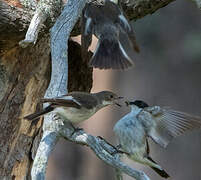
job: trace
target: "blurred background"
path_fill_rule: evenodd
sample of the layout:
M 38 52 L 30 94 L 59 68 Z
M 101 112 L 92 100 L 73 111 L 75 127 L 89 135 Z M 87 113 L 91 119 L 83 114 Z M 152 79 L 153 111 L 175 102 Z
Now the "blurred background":
M 154 105 L 169 106 L 177 110 L 184 111 L 196 115 L 201 116 L 201 12 L 191 1 L 177 0 L 153 14 L 139 20 L 133 23 L 137 38 L 141 51 L 136 57 L 135 63 L 136 67 L 130 70 L 124 72 L 120 71 L 101 71 L 94 68 L 94 82 L 92 92 L 104 90 L 112 90 L 120 95 L 134 100 L 139 99 L 143 100 L 150 105 Z M 64 140 L 60 140 L 52 154 L 48 165 L 47 180 L 114 180 L 114 169 L 98 159 L 89 148 L 71 143 Z M 179 180 L 201 180 L 201 129 L 188 133 L 172 141 L 165 150 L 150 141 L 151 155 L 170 175 L 170 179 Z M 103 109 L 97 113 L 90 119 L 78 125 L 83 128 L 88 132 L 95 136 L 101 135 L 114 145 L 116 142 L 112 129 L 114 125 L 129 109 L 125 107 L 121 108 L 112 106 Z M 158 180 L 163 179 L 149 168 L 132 162 L 125 157 L 123 160 L 132 167 L 142 170 L 153 180 Z M 130 180 L 133 179 L 125 175 L 123 180 Z

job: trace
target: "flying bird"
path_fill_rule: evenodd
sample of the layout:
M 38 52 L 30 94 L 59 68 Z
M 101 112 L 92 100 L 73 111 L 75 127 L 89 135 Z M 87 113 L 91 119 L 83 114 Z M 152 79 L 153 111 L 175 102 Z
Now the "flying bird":
M 81 38 L 82 52 L 83 57 L 86 58 L 87 56 L 88 49 L 92 41 L 92 33 L 98 38 L 98 42 L 94 53 L 91 59 L 89 64 L 93 67 L 101 69 L 126 69 L 134 65 L 133 59 L 135 55 L 134 50 L 139 53 L 139 49 L 136 40 L 134 32 L 131 26 L 121 10 L 118 5 L 113 2 L 109 0 L 105 0 L 104 5 L 99 5 L 92 3 L 87 3 L 84 9 L 82 14 L 81 27 L 82 34 Z
M 25 117 L 24 118 L 29 120 L 33 120 L 41 116 L 51 112 L 55 113 L 66 120 L 72 123 L 78 123 L 88 119 L 99 110 L 104 107 L 113 104 L 119 105 L 120 106 L 117 102 L 118 99 L 123 98 L 118 96 L 114 93 L 109 91 L 102 91 L 97 93 L 77 92 L 73 92 L 69 93 L 66 95 L 54 98 L 50 98 L 50 99 L 45 98 L 40 101 L 43 103 L 50 103 L 50 105 L 45 108 L 41 111 L 40 112 L 36 112 Z
M 148 138 L 150 137 L 154 142 L 158 144 L 164 148 L 166 148 L 169 143 L 173 138 L 183 134 L 187 131 L 193 130 L 201 127 L 201 118 L 199 117 L 193 116 L 186 113 L 177 111 L 169 108 L 164 108 L 159 106 L 155 106 L 149 107 L 148 104 L 140 100 L 137 100 L 133 102 L 126 102 L 127 105 L 131 107 L 131 111 L 118 121 L 115 125 L 113 129 L 115 134 L 119 141 L 120 145 L 123 150 L 129 154 L 128 157 L 133 160 L 139 163 L 150 166 L 154 170 L 161 176 L 167 178 L 170 176 L 150 157 L 149 153 L 149 149 Z

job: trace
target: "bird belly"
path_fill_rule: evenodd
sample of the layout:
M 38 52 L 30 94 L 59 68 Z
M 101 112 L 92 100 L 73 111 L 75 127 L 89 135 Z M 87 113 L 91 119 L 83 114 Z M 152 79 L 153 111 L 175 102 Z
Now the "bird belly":
M 96 108 L 90 109 L 83 108 L 79 109 L 71 107 L 66 108 L 60 107 L 56 107 L 58 108 L 55 108 L 54 112 L 66 120 L 71 122 L 74 123 L 78 123 L 88 119 L 96 112 L 95 109 Z
M 123 150 L 129 153 L 133 153 L 138 152 L 142 150 L 145 151 L 145 132 L 141 124 L 133 118 L 129 118 L 128 116 L 125 118 L 124 118 L 117 123 L 114 128 L 115 135 L 116 135 L 121 145 Z

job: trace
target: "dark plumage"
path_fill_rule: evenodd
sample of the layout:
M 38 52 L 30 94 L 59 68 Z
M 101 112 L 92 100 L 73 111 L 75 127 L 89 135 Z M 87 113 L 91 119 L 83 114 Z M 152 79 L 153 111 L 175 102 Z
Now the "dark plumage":
M 92 3 L 88 3 L 83 11 L 82 18 L 82 36 L 81 40 L 82 48 L 82 54 L 84 58 L 86 58 L 89 45 L 91 44 L 92 38 L 93 33 L 99 40 L 95 51 L 93 56 L 90 61 L 90 65 L 96 68 L 105 69 L 126 69 L 134 65 L 133 59 L 135 55 L 134 50 L 138 52 L 140 51 L 137 45 L 133 29 L 132 28 L 122 12 L 118 5 L 108 0 L 102 5 L 97 5 Z
M 36 112 L 25 117 L 24 118 L 29 120 L 33 120 L 39 117 L 48 113 L 53 112 L 60 116 L 64 119 L 73 123 L 78 123 L 82 121 L 86 120 L 89 118 L 99 110 L 102 108 L 111 104 L 115 104 L 119 105 L 115 102 L 121 97 L 119 97 L 115 94 L 113 92 L 107 91 L 102 91 L 97 93 L 77 92 L 73 92 L 69 93 L 66 95 L 54 98 L 45 98 L 40 101 L 43 103 L 49 103 L 50 105 L 45 108 L 41 111 L 40 112 Z

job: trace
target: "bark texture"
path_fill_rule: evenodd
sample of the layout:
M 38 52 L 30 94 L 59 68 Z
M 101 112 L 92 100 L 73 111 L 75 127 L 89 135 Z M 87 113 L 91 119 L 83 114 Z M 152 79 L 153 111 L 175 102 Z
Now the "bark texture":
M 9 175 L 18 180 L 25 179 L 29 170 L 32 161 L 30 161 L 30 154 L 34 138 L 38 134 L 41 125 L 41 121 L 34 125 L 23 119 L 25 115 L 39 108 L 38 103 L 40 98 L 44 93 L 48 84 L 50 72 L 50 50 L 48 44 L 48 37 L 43 37 L 35 47 L 30 47 L 25 50 L 18 47 L 15 47 L 6 52 L 0 59 L 0 93 L 1 91 L 0 98 L 0 140 L 1 138 L 0 147 L 0 175 L 8 179 Z
M 18 47 L 15 47 L 5 53 L 0 59 L 0 123 L 0 167 L 0 178 L 3 177 L 7 179 L 11 179 L 11 177 L 17 180 L 25 179 L 30 173 L 30 169 L 32 162 L 32 151 L 35 153 L 41 133 L 41 129 L 42 119 L 35 124 L 23 119 L 24 116 L 42 107 L 39 103 L 41 97 L 43 97 L 49 81 L 50 75 L 50 58 L 49 37 L 44 37 L 38 42 L 36 46 L 27 48 L 26 50 Z M 80 51 L 80 45 L 70 40 L 69 45 L 69 64 L 70 68 L 69 75 L 70 80 L 69 83 L 69 91 L 75 90 L 90 91 L 92 84 L 92 69 L 87 66 L 86 62 L 82 61 Z M 35 142 L 33 146 L 33 141 Z

